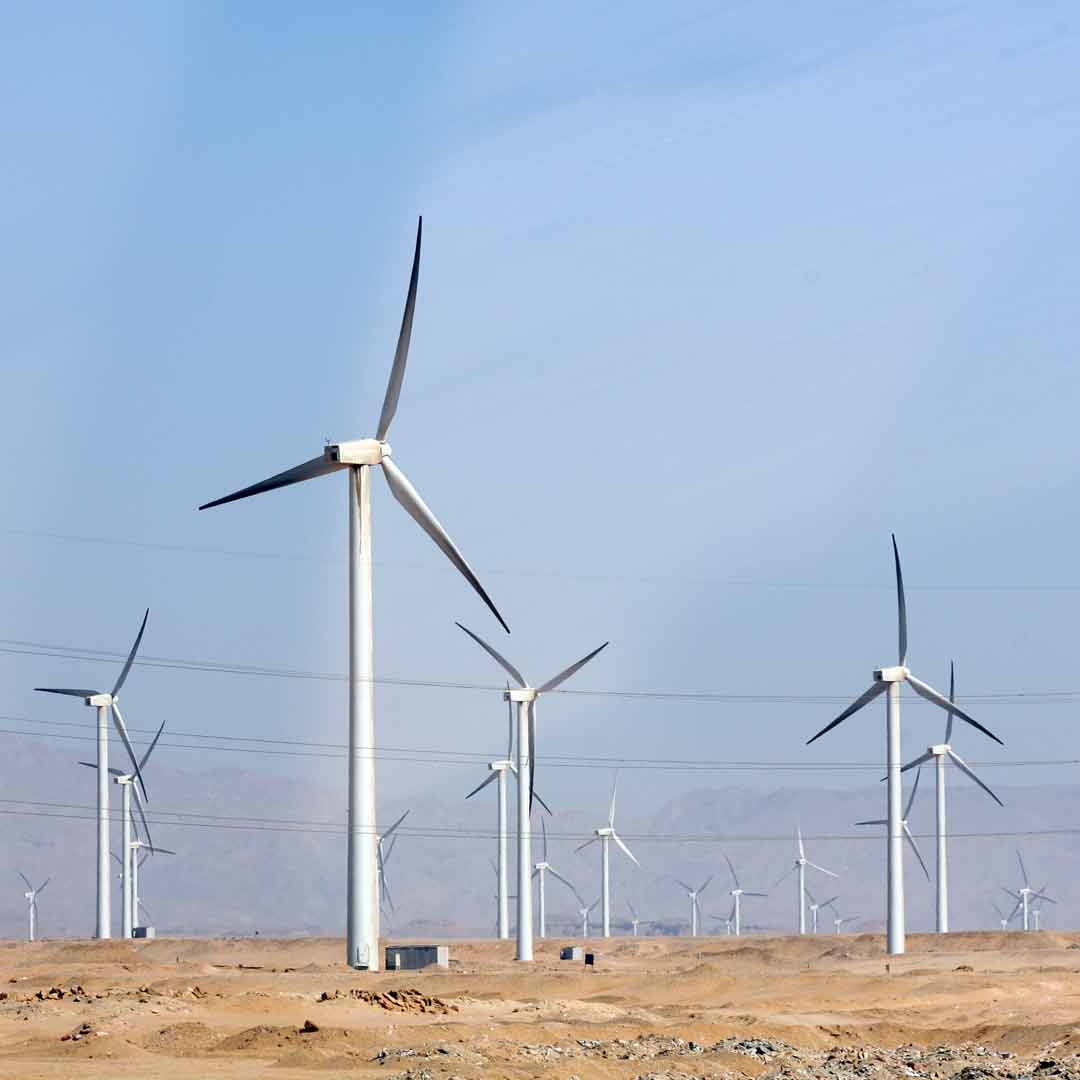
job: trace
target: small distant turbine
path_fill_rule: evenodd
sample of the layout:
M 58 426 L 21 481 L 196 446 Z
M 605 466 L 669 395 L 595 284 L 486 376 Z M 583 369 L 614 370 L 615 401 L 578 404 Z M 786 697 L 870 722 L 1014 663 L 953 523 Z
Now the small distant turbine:
M 536 752 L 535 715 L 537 697 L 554 689 L 570 678 L 607 646 L 606 642 L 540 686 L 535 688 L 528 683 L 516 667 L 485 641 L 458 622 L 457 626 L 486 651 L 519 686 L 505 692 L 505 699 L 518 705 L 517 773 L 518 779 L 517 853 L 518 861 L 517 923 L 516 960 L 533 961 L 531 822 Z
M 696 890 L 679 879 L 674 879 L 688 894 L 690 906 L 690 935 L 695 938 L 698 934 L 698 926 L 700 914 L 699 898 L 713 879 L 714 875 L 710 875 Z
M 951 740 L 954 713 L 950 707 L 947 717 L 943 743 L 931 746 L 921 755 L 902 767 L 903 772 L 933 760 L 935 765 L 937 789 L 936 816 L 936 839 L 937 849 L 936 872 L 936 920 L 938 933 L 947 933 L 949 928 L 948 907 L 947 833 L 946 824 L 945 767 L 947 758 L 990 796 L 1000 806 L 1004 805 L 1001 800 L 952 749 Z M 951 661 L 949 700 L 950 704 L 955 703 L 955 668 Z
M 379 878 L 380 904 L 392 914 L 395 910 L 388 886 L 386 871 L 386 865 L 396 843 L 396 831 L 411 811 L 407 809 L 385 832 L 378 836 L 377 843 L 377 865 Z
M 610 886 L 609 843 L 613 840 L 624 853 L 640 868 L 639 862 L 615 831 L 614 824 L 618 776 L 616 771 L 610 803 L 608 821 L 607 825 L 596 829 L 594 837 L 575 849 L 579 852 L 599 839 L 602 853 L 601 865 L 602 935 L 605 939 L 610 937 Z
M 52 878 L 48 878 L 35 889 L 24 874 L 17 872 L 25 884 L 27 890 L 24 894 L 27 904 L 28 926 L 28 942 L 35 942 L 35 937 L 37 917 L 37 897 L 44 890 Z
M 641 921 L 635 909 L 630 901 L 627 901 L 627 906 L 631 915 L 632 936 L 637 937 L 639 926 Z
M 513 703 L 507 700 L 509 724 L 507 758 L 489 763 L 489 776 L 464 797 L 467 801 L 494 781 L 498 780 L 497 797 L 497 852 L 498 858 L 496 874 L 497 880 L 497 935 L 499 939 L 508 939 L 510 935 L 508 879 L 509 872 L 508 851 L 507 790 L 508 784 L 507 773 L 517 774 L 513 758 L 513 744 L 514 710 Z M 549 815 L 551 810 L 540 796 L 534 792 L 535 799 Z
M 549 873 L 569 888 L 577 900 L 579 904 L 583 902 L 575 887 L 550 864 L 548 857 L 546 826 L 541 817 L 542 835 L 542 859 L 533 866 L 533 877 L 537 879 L 538 907 L 538 932 L 541 939 L 546 938 L 546 899 L 545 876 Z
M 805 870 L 807 866 L 836 879 L 837 874 L 807 859 L 801 832 L 801 826 L 797 824 L 797 845 L 798 853 L 791 867 L 773 886 L 774 890 L 778 886 L 793 873 L 797 874 L 796 881 L 796 900 L 798 933 L 806 934 L 806 915 L 807 907 L 806 900 L 808 893 L 806 885 Z
M 999 921 L 1000 929 L 1003 931 L 1007 931 L 1012 916 L 1005 914 L 996 902 L 991 902 Z
M 818 924 L 818 913 L 820 908 L 831 906 L 835 900 L 839 899 L 838 895 L 832 897 L 827 901 L 817 902 L 810 890 L 807 890 L 807 894 L 810 901 L 809 908 L 811 916 L 811 933 L 816 935 L 819 931 Z
M 111 692 L 107 693 L 88 689 L 56 688 L 34 688 L 38 691 L 83 698 L 86 705 L 97 709 L 97 875 L 96 938 L 103 939 L 111 938 L 111 895 L 110 880 L 108 731 L 110 715 L 132 763 L 136 780 L 143 789 L 144 799 L 146 794 L 135 753 L 129 740 L 128 733 L 118 706 L 119 695 L 133 663 L 145 630 L 149 613 L 147 608 L 136 638 Z
M 905 920 L 902 853 L 904 835 L 901 825 L 901 735 L 900 714 L 901 684 L 907 682 L 917 694 L 975 727 L 998 742 L 1003 742 L 930 686 L 917 678 L 906 665 L 908 643 L 906 606 L 900 562 L 894 534 L 892 539 L 897 590 L 899 659 L 897 666 L 875 669 L 873 685 L 824 728 L 808 740 L 808 745 L 827 733 L 877 697 L 887 693 L 886 727 L 887 746 L 887 949 L 890 955 L 899 955 L 905 951 Z
M 582 935 L 583 939 L 588 939 L 589 935 L 589 915 L 600 903 L 600 897 L 591 904 L 586 906 L 583 902 L 578 912 L 582 920 Z
M 733 924 L 735 936 L 741 936 L 741 900 L 743 896 L 748 896 L 764 898 L 769 894 L 749 891 L 742 888 L 731 860 L 725 853 L 724 857 L 732 877 L 733 886 L 728 892 L 733 898 Z
M 132 904 L 133 918 L 137 919 L 139 910 L 146 911 L 139 895 L 139 874 L 144 863 L 154 854 L 176 855 L 175 851 L 154 846 L 150 841 L 144 841 L 136 837 L 131 843 L 131 852 L 132 868 L 131 872 L 132 888 Z
M 915 779 L 907 802 L 899 822 L 902 837 L 907 840 L 917 859 L 928 882 L 930 879 L 929 872 L 917 845 L 908 823 L 910 812 L 916 796 L 921 775 L 921 766 L 916 772 Z M 886 819 L 874 819 L 855 822 L 855 826 L 884 826 L 889 824 Z
M 344 470 L 348 501 L 348 743 L 346 915 L 346 962 L 353 968 L 379 971 L 379 898 L 376 832 L 374 696 L 374 618 L 371 491 L 373 470 L 379 467 L 395 500 L 453 564 L 508 633 L 510 629 L 464 557 L 398 465 L 386 439 L 397 410 L 407 364 L 417 298 L 422 235 L 422 217 L 418 222 L 408 291 L 392 367 L 374 438 L 329 442 L 317 457 L 199 507 L 204 510 Z
M 834 914 L 833 922 L 836 935 L 840 935 L 845 924 L 860 918 L 859 914 L 842 917 L 834 902 L 829 904 Z
M 1024 863 L 1021 855 L 1019 851 L 1016 852 L 1024 883 L 1023 887 L 1015 892 L 1007 888 L 1003 890 L 1016 901 L 1016 906 L 1010 916 L 1010 921 L 1018 912 L 1022 912 L 1022 927 L 1024 931 L 1030 931 L 1030 905 L 1032 900 L 1044 900 L 1051 903 L 1056 904 L 1057 902 L 1045 894 L 1045 885 L 1042 889 L 1036 890 L 1031 888 Z

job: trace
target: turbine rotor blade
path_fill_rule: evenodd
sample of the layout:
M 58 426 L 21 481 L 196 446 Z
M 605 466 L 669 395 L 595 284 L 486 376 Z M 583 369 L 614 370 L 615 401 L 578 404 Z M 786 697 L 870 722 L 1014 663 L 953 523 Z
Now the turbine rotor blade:
M 24 882 L 28 890 L 32 892 L 33 891 L 33 887 L 30 882 L 27 878 L 21 871 L 17 871 L 18 875 Z
M 382 462 L 383 472 L 392 493 L 399 503 L 466 579 L 494 615 L 506 632 L 510 632 L 508 626 L 475 574 L 447 533 L 404 474 L 391 458 L 385 456 Z
M 599 838 L 594 836 L 582 844 L 575 848 L 575 853 L 579 852 L 583 850 L 599 839 Z
M 838 878 L 839 875 L 817 864 L 807 860 L 807 865 L 831 877 Z
M 868 826 L 872 825 L 879 826 L 884 826 L 888 824 L 887 820 L 883 819 L 876 819 L 872 820 L 867 820 L 855 822 L 854 825 L 859 826 Z
M 136 807 L 143 825 L 146 837 L 146 841 L 152 846 L 152 840 L 144 810 L 143 800 L 139 793 L 138 786 L 132 783 L 132 791 Z
M 139 766 L 138 760 L 129 739 L 126 727 L 115 699 L 110 706 L 113 715 L 114 725 L 119 734 L 133 766 L 135 779 L 142 788 L 144 797 L 146 796 L 146 790 Z
M 898 639 L 899 665 L 904 667 L 906 660 L 908 640 L 907 639 L 907 621 L 906 604 L 901 567 L 895 535 L 893 533 L 892 540 L 897 590 L 898 614 Z
M 549 816 L 553 816 L 553 812 L 549 806 L 535 790 L 532 794 L 536 802 Z M 543 820 L 541 817 L 541 821 L 543 824 Z
M 1032 899 L 1044 900 L 1048 902 L 1052 903 L 1056 905 L 1058 902 L 1041 891 L 1033 894 Z
M 805 859 L 804 843 L 801 831 L 801 824 L 797 824 L 797 837 L 799 856 L 800 859 Z
M 459 622 L 455 622 L 456 625 L 486 651 L 511 677 L 515 679 L 521 688 L 527 688 L 527 682 L 515 666 L 513 665 L 495 649 L 476 634 Z
M 508 717 L 508 741 L 507 760 L 513 761 L 514 712 L 514 704 L 507 695 Z M 510 689 L 509 680 L 506 684 L 507 693 Z
M 780 884 L 794 873 L 796 867 L 791 867 L 783 874 L 781 878 L 776 881 L 772 887 L 774 889 L 780 885 Z
M 465 796 L 466 801 L 497 779 L 498 773 L 493 771 L 489 773 L 488 777 L 478 785 Z
M 944 709 L 954 716 L 966 722 L 998 743 L 1004 745 L 1003 740 L 949 701 L 933 688 L 909 673 L 906 680 L 920 696 Z
M 1025 866 L 1020 852 L 1018 849 L 1016 853 L 1024 881 L 1025 887 L 1030 887 L 1029 881 Z
M 398 828 L 406 818 L 410 812 L 410 810 L 406 810 L 381 836 L 384 841 L 392 837 Z
M 673 879 L 688 893 L 693 893 L 694 891 L 691 887 L 681 880 L 679 879 Z
M 900 770 L 902 774 L 914 767 L 919 767 L 931 760 L 935 755 L 929 750 L 917 758 L 902 766 Z M 883 780 L 888 779 L 885 776 Z
M 159 740 L 165 726 L 164 720 L 161 724 L 150 745 L 140 760 L 139 765 L 140 771 L 145 767 Z
M 947 752 L 949 756 L 957 767 L 962 771 L 987 793 L 1000 806 L 1004 807 L 1004 803 L 976 774 L 950 747 Z
M 759 892 L 747 891 L 743 890 L 740 895 L 746 896 L 764 898 L 768 896 L 768 894 Z
M 710 874 L 708 878 L 705 881 L 696 891 L 697 896 L 704 892 L 713 879 L 715 875 Z
M 553 868 L 549 866 L 548 871 L 558 880 L 568 887 L 580 904 L 584 904 L 583 900 L 573 884 L 565 877 Z
M 949 699 L 950 703 L 955 703 L 955 666 L 954 661 L 950 661 L 950 678 Z M 946 745 L 950 743 L 953 725 L 953 712 L 950 708 L 947 717 L 944 741 Z
M 618 776 L 618 771 L 616 768 L 614 775 L 613 788 L 610 802 L 608 823 L 613 829 L 614 822 Z
M 542 861 L 547 864 L 548 850 L 546 830 L 546 824 L 541 817 L 542 837 Z
M 917 845 L 913 835 L 905 820 L 902 826 L 904 835 L 915 854 L 927 880 L 930 881 L 930 874 Z
M 534 785 L 536 756 L 535 700 L 527 703 L 528 715 L 528 737 L 529 741 L 528 752 L 529 776 L 529 811 L 531 816 L 535 791 Z
M 921 766 L 917 769 L 915 779 L 906 805 L 903 814 L 903 820 L 906 821 L 910 814 L 911 808 L 914 802 L 921 777 Z
M 640 863 L 627 846 L 617 834 L 612 833 L 612 838 L 622 850 L 636 865 L 640 867 Z
M 97 695 L 99 691 L 85 689 L 63 688 L 46 688 L 36 687 L 35 691 L 82 698 L 89 698 Z
M 725 852 L 724 857 L 732 876 L 736 889 L 740 888 L 740 883 L 731 860 Z
M 571 677 L 611 643 L 605 641 L 603 644 L 575 663 L 571 665 L 538 688 L 537 693 L 543 693 L 554 689 Z
M 325 455 L 321 455 L 264 480 L 197 507 L 200 511 L 222 505 L 276 489 L 319 477 L 350 466 L 328 459 Z
M 394 359 L 379 421 L 376 438 L 380 442 L 385 441 L 392 421 L 395 415 L 405 372 L 413 324 L 417 293 L 422 234 L 422 215 L 418 220 L 414 254 L 407 296 Z
M 861 695 L 838 716 L 806 742 L 806 746 L 811 744 L 837 726 L 886 690 L 889 684 L 884 682 L 875 682 L 870 688 Z
M 143 637 L 149 614 L 149 608 L 147 608 L 135 641 L 128 655 L 118 678 L 112 690 L 112 695 L 116 696 L 122 687 L 129 673 Z

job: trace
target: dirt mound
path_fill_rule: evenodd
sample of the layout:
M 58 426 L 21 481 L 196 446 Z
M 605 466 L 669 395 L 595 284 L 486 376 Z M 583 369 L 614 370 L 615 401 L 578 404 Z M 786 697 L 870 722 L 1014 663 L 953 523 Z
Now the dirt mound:
M 383 992 L 355 988 L 348 990 L 323 991 L 316 1000 L 321 1002 L 351 999 L 389 1011 L 412 1013 L 444 1013 L 458 1012 L 458 1006 L 414 989 L 389 990 Z
M 219 1037 L 206 1023 L 191 1021 L 173 1024 L 162 1028 L 143 1040 L 141 1044 L 143 1049 L 153 1052 L 183 1057 L 203 1053 L 219 1041 Z

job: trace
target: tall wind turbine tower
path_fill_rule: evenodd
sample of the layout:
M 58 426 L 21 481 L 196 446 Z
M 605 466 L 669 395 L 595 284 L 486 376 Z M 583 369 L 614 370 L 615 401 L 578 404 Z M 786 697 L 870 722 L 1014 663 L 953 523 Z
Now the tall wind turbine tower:
M 690 937 L 697 937 L 700 914 L 700 907 L 699 898 L 713 879 L 714 875 L 710 875 L 696 890 L 679 879 L 674 879 L 687 893 L 690 906 Z
M 137 760 L 118 706 L 119 695 L 133 663 L 145 630 L 149 613 L 147 608 L 136 638 L 111 692 L 68 688 L 34 688 L 38 691 L 83 698 L 85 704 L 97 709 L 97 873 L 96 938 L 103 939 L 111 937 L 111 898 L 109 825 L 109 790 L 108 739 L 110 714 L 132 763 L 136 780 L 142 787 L 142 780 Z
M 542 837 L 542 859 L 533 866 L 533 877 L 537 879 L 538 907 L 538 932 L 541 939 L 546 938 L 546 873 L 550 874 L 569 888 L 580 905 L 584 903 L 580 895 L 570 881 L 560 874 L 548 861 L 548 852 L 546 832 L 546 825 L 541 817 Z
M 392 495 L 473 587 L 507 632 L 509 628 L 456 546 L 393 459 L 387 437 L 396 412 L 405 372 L 416 302 L 423 219 L 419 219 L 410 282 L 394 360 L 375 437 L 328 444 L 319 456 L 270 478 L 198 507 L 202 510 L 343 470 L 347 480 L 349 537 L 348 644 L 349 657 L 346 962 L 355 968 L 379 970 L 379 894 L 376 840 L 374 753 L 374 635 L 371 499 L 371 471 L 380 465 Z
M 766 897 L 766 893 L 746 891 L 742 888 L 731 860 L 725 852 L 724 857 L 732 877 L 732 887 L 729 892 L 733 899 L 733 923 L 735 936 L 741 936 L 741 901 L 743 896 Z
M 791 867 L 773 886 L 774 889 L 792 874 L 796 874 L 796 901 L 798 931 L 800 935 L 806 934 L 807 892 L 805 871 L 807 866 L 836 879 L 837 874 L 807 859 L 801 829 L 801 825 L 797 825 L 797 855 Z
M 930 686 L 917 678 L 906 665 L 908 641 L 906 607 L 902 575 L 896 540 L 892 537 L 897 592 L 898 614 L 898 665 L 874 670 L 874 683 L 838 716 L 808 741 L 808 746 L 880 695 L 886 694 L 887 826 L 887 948 L 890 955 L 899 955 L 905 951 L 905 921 L 902 848 L 904 836 L 901 825 L 901 732 L 900 715 L 901 685 L 906 681 L 917 694 L 975 727 L 998 742 L 1003 742 Z
M 936 920 L 938 933 L 947 933 L 949 929 L 948 906 L 947 832 L 946 819 L 946 761 L 949 760 L 979 786 L 1000 806 L 1004 806 L 1001 800 L 954 751 L 951 745 L 953 722 L 953 712 L 950 708 L 947 718 L 943 743 L 929 747 L 925 753 L 903 766 L 903 772 L 933 760 L 935 764 L 936 785 Z M 950 661 L 950 679 L 949 702 L 955 704 L 955 665 Z
M 519 686 L 506 692 L 506 700 L 516 703 L 518 708 L 517 772 L 518 781 L 517 848 L 518 867 L 516 960 L 533 961 L 533 925 L 531 875 L 532 868 L 531 845 L 531 810 L 535 764 L 535 718 L 537 697 L 554 689 L 570 678 L 610 643 L 606 642 L 540 686 L 533 688 L 512 664 L 484 640 L 461 624 L 456 625 L 488 653 Z
M 614 823 L 618 776 L 615 772 L 607 825 L 596 829 L 594 837 L 575 849 L 580 851 L 599 840 L 601 844 L 601 887 L 602 935 L 605 939 L 610 937 L 610 882 L 609 843 L 613 840 L 626 855 L 640 868 L 639 862 L 615 831 Z

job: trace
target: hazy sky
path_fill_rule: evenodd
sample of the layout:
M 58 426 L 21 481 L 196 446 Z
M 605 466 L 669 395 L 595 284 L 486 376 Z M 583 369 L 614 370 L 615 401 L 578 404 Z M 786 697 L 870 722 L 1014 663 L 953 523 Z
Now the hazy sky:
M 324 440 L 373 435 L 401 315 L 417 213 L 426 219 L 420 293 L 410 364 L 392 440 L 397 459 L 474 565 L 514 630 L 508 640 L 456 573 L 375 480 L 377 672 L 392 679 L 501 685 L 500 671 L 452 625 L 460 618 L 540 681 L 608 638 L 613 645 L 570 685 L 577 689 L 745 694 L 751 701 L 555 695 L 540 706 L 540 755 L 828 763 L 879 760 L 884 727 L 877 707 L 806 751 L 802 743 L 896 654 L 889 531 L 897 531 L 909 584 L 912 669 L 940 687 L 955 656 L 960 695 L 1031 692 L 1035 698 L 971 705 L 1009 744 L 1003 751 L 964 731 L 956 742 L 971 760 L 1077 758 L 1075 652 L 1079 307 L 1080 18 L 1073 3 L 760 3 L 416 6 L 157 3 L 9 7 L 0 52 L 0 351 L 3 367 L 0 673 L 7 727 L 70 736 L 93 719 L 79 703 L 32 694 L 35 684 L 112 684 L 115 664 L 12 652 L 14 641 L 122 653 L 149 604 L 146 656 L 341 674 L 345 666 L 345 483 L 337 476 L 202 514 L 196 505 L 318 454 Z M 137 667 L 124 695 L 132 727 L 341 744 L 345 740 L 343 682 Z M 381 746 L 502 754 L 504 709 L 494 693 L 385 684 L 376 693 Z M 381 795 L 464 793 L 483 773 L 413 754 L 380 765 Z M 634 774 L 642 811 L 693 784 L 851 783 L 851 773 L 718 772 L 704 778 L 660 771 Z M 170 750 L 173 768 L 236 766 L 344 782 L 341 759 Z M 550 768 L 541 774 L 548 799 L 602 812 L 608 771 Z M 914 704 L 905 714 L 905 752 L 938 740 L 939 717 Z M 1069 778 L 1061 766 L 1005 771 L 1015 784 Z

